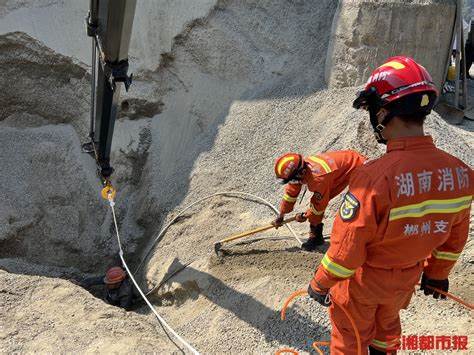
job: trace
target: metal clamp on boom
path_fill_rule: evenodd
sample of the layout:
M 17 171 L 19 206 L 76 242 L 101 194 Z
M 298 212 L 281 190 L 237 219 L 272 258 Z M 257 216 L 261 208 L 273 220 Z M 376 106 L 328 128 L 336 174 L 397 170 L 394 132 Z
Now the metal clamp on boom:
M 91 12 L 90 10 L 86 18 L 85 19 L 85 24 L 87 36 L 91 37 L 95 37 L 97 34 L 97 33 L 98 26 L 96 20 L 94 22 L 91 16 Z
M 116 83 L 121 82 L 124 84 L 125 89 L 127 92 L 131 84 L 132 84 L 133 74 L 127 75 L 129 66 L 128 59 L 120 61 L 119 63 L 106 63 L 105 66 L 104 74 L 109 78 L 109 82 L 114 92 L 116 88 Z

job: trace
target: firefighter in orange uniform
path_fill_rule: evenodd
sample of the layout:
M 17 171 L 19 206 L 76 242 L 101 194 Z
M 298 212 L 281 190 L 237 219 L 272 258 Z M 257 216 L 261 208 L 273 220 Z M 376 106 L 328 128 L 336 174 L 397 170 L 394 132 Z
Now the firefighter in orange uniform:
M 474 174 L 472 169 L 460 160 L 437 148 L 430 136 L 425 136 L 423 130 L 424 117 L 429 114 L 438 96 L 438 92 L 428 72 L 411 58 L 398 56 L 391 58 L 373 72 L 365 88 L 354 102 L 354 108 L 367 108 L 377 141 L 387 144 L 387 152 L 382 158 L 368 162 L 352 174 L 346 194 L 333 227 L 330 246 L 308 287 L 308 294 L 322 305 L 329 306 L 332 326 L 331 343 L 331 354 L 357 354 L 355 333 L 344 313 L 330 298 L 347 308 L 354 319 L 360 334 L 364 353 L 368 346 L 370 354 L 395 354 L 401 334 L 399 311 L 407 307 L 415 287 L 421 276 L 421 288 L 426 295 L 441 296 L 430 287 L 448 291 L 449 286 L 448 277 L 467 240 L 471 202 L 474 188 Z
M 278 227 L 284 219 L 284 215 L 292 211 L 299 195 L 303 185 L 307 186 L 308 190 L 313 193 L 308 210 L 304 213 L 297 215 L 297 222 L 304 222 L 309 219 L 310 226 L 309 239 L 301 245 L 304 250 L 312 251 L 324 243 L 323 234 L 323 219 L 325 210 L 330 200 L 342 192 L 348 185 L 350 174 L 367 159 L 353 150 L 328 152 L 304 158 L 301 154 L 291 153 L 284 154 L 275 161 L 275 173 L 280 182 L 287 185 L 280 206 L 280 214 L 273 224 Z

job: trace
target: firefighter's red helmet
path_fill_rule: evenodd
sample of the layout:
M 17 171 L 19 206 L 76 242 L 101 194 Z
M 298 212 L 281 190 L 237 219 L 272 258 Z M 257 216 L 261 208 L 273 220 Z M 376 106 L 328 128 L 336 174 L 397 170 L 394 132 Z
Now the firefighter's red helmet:
M 126 274 L 124 270 L 119 266 L 115 266 L 107 270 L 104 280 L 105 285 L 110 285 L 117 284 L 121 282 L 126 278 Z
M 429 113 L 433 107 L 439 94 L 439 93 L 428 71 L 421 65 L 411 58 L 404 56 L 396 56 L 390 58 L 382 65 L 373 71 L 369 78 L 364 90 L 354 102 L 354 108 L 366 107 L 375 104 L 381 107 L 387 106 L 394 102 L 411 95 L 418 94 L 419 99 L 414 102 L 410 102 L 410 108 L 406 110 L 406 114 L 423 112 Z M 373 96 L 377 96 L 375 102 Z
M 294 177 L 299 171 L 303 166 L 304 163 L 303 158 L 300 154 L 294 153 L 287 153 L 277 158 L 274 166 L 276 177 L 284 183 L 286 183 Z

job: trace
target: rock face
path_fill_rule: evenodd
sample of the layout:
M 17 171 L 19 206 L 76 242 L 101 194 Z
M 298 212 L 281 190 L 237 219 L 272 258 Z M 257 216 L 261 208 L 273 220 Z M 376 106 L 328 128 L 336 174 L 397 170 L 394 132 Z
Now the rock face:
M 431 74 L 435 83 L 440 87 L 447 60 L 456 10 L 455 1 L 447 0 L 381 0 L 341 0 L 333 24 L 333 34 L 326 64 L 326 79 L 330 88 L 359 85 L 366 82 L 372 70 L 383 63 L 388 57 L 396 55 L 407 55 L 412 57 L 427 68 Z
M 101 229 L 107 209 L 98 196 L 99 183 L 94 175 L 95 168 L 92 160 L 81 152 L 80 143 L 73 128 L 65 125 L 45 125 L 41 127 L 27 129 L 2 127 L 0 131 L 0 159 L 2 163 L 0 193 L 2 202 L 0 206 L 0 257 L 19 257 L 40 264 L 74 267 L 83 271 L 93 270 L 105 262 L 103 258 L 112 252 L 105 246 L 111 243 Z
M 37 126 L 45 124 L 57 124 L 61 123 L 72 124 L 80 135 L 86 136 L 90 103 L 90 88 L 89 83 L 90 77 L 85 68 L 70 58 L 58 54 L 31 37 L 21 32 L 15 32 L 0 36 L 0 79 L 4 88 L 0 93 L 0 121 L 19 127 Z
M 169 208 L 179 202 L 184 196 L 188 188 L 188 179 L 176 178 L 190 175 L 197 157 L 211 148 L 219 128 L 225 121 L 233 102 L 240 101 L 256 102 L 287 97 L 305 96 L 324 87 L 323 67 L 330 34 L 331 21 L 336 7 L 333 0 L 318 1 L 318 6 L 306 1 L 222 1 L 205 18 L 193 21 L 178 38 L 169 55 L 170 60 L 162 65 L 150 78 L 162 84 L 155 94 L 162 96 L 164 108 L 158 119 L 153 120 L 151 127 L 154 137 L 145 176 L 149 181 L 144 212 L 149 216 L 143 220 L 150 220 L 148 211 L 158 200 L 162 207 Z M 261 124 L 272 125 L 263 117 L 259 117 Z M 159 208 L 153 208 L 154 213 L 159 213 Z
M 90 40 L 86 35 L 84 25 L 84 19 L 87 15 L 89 8 L 89 0 L 76 0 L 72 1 L 56 0 L 5 0 L 0 3 L 0 34 L 15 31 L 22 31 L 45 43 L 49 47 L 57 52 L 85 63 L 91 63 L 91 47 Z M 153 70 L 157 68 L 160 62 L 162 53 L 169 52 L 175 36 L 179 34 L 187 23 L 197 18 L 205 16 L 217 2 L 217 0 L 144 0 L 137 3 L 130 49 L 131 69 L 133 73 L 139 70 Z
M 107 263 L 106 259 L 113 251 L 104 247 L 112 243 L 112 239 L 104 236 L 102 228 L 107 209 L 98 196 L 99 185 L 93 160 L 81 152 L 81 138 L 86 137 L 89 112 L 89 76 L 84 67 L 57 53 L 25 34 L 17 32 L 0 36 L 0 64 L 3 69 L 0 74 L 4 89 L 0 91 L 0 140 L 2 147 L 0 154 L 1 167 L 0 174 L 2 183 L 0 187 L 0 256 L 5 257 L 20 257 L 38 264 L 74 267 L 82 271 L 95 270 L 98 266 Z

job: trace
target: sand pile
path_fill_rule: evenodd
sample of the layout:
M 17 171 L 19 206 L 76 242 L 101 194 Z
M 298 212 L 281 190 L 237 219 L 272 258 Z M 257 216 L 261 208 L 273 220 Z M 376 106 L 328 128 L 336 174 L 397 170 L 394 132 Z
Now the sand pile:
M 0 240 L 2 257 L 20 257 L 42 265 L 74 267 L 83 272 L 102 272 L 117 251 L 109 230 L 111 220 L 98 192 L 99 182 L 95 173 L 95 165 L 91 157 L 81 152 L 81 144 L 87 140 L 90 108 L 90 77 L 85 66 L 55 52 L 36 40 L 23 33 L 16 32 L 0 36 L 0 63 L 4 69 L 0 74 L 6 89 L 0 92 L 0 140 L 3 148 L 0 154 L 2 165 L 0 173 L 3 182 L 0 191 L 3 202 L 0 206 Z M 119 161 L 116 167 L 123 196 L 117 210 L 121 215 L 127 201 L 138 183 L 150 143 L 149 119 L 139 119 L 159 109 L 152 103 L 142 98 L 139 102 L 131 100 L 129 106 L 117 123 L 117 133 L 115 137 L 113 158 Z M 130 254 L 137 248 L 132 239 L 143 236 L 135 222 L 126 234 L 127 250 Z M 137 122 L 128 121 L 128 117 L 139 118 Z
M 170 345 L 159 334 L 161 330 L 155 321 L 146 317 L 106 305 L 83 289 L 67 281 L 36 276 L 18 275 L 0 271 L 0 289 L 2 304 L 0 336 L 1 351 L 5 353 L 111 353 L 152 352 L 159 348 L 171 353 Z
M 61 56 L 24 33 L 15 32 L 0 36 L 0 64 L 2 68 L 0 75 L 3 84 L 5 88 L 0 95 L 0 119 L 3 123 L 17 127 L 27 127 L 61 123 L 72 124 L 80 136 L 87 134 L 87 120 L 90 104 L 90 92 L 88 85 L 90 78 L 85 67 L 67 57 Z
M 201 1 L 203 7 L 190 9 L 201 14 L 184 27 L 164 54 L 162 44 L 153 46 L 153 56 L 163 54 L 158 69 L 140 71 L 117 124 L 111 164 L 116 168 L 117 210 L 127 258 L 135 267 L 159 228 L 187 205 L 216 191 L 233 190 L 254 193 L 277 205 L 283 189 L 273 179 L 273 160 L 287 150 L 310 154 L 333 149 L 355 149 L 374 159 L 384 152 L 371 135 L 366 114 L 352 111 L 351 103 L 357 88 L 325 89 L 325 62 L 332 49 L 330 40 L 337 10 L 335 1 L 274 1 L 220 1 L 209 11 L 212 1 Z M 1 268 L 9 272 L 0 274 L 1 299 L 9 309 L 0 316 L 8 326 L 0 339 L 2 351 L 145 351 L 174 349 L 145 308 L 129 314 L 108 306 L 71 283 L 56 278 L 75 278 L 103 272 L 116 251 L 109 211 L 99 198 L 93 160 L 80 152 L 80 141 L 84 139 L 88 118 L 88 81 L 85 68 L 19 33 L 0 37 L 1 61 L 18 79 L 7 82 L 18 90 L 1 90 L 0 100 L 3 104 L 0 141 L 5 148 L 0 155 L 2 183 L 0 193 L 5 202 L 0 208 Z M 328 336 L 329 324 L 325 310 L 309 300 L 299 300 L 289 313 L 287 323 L 278 321 L 282 301 L 291 291 L 305 286 L 323 254 L 302 252 L 286 229 L 268 232 L 239 245 L 228 247 L 228 255 L 219 259 L 212 254 L 212 242 L 271 220 L 274 212 L 255 201 L 227 196 L 212 199 L 185 214 L 165 235 L 140 274 L 146 288 L 161 282 L 177 269 L 190 265 L 151 295 L 152 300 L 172 326 L 203 353 L 272 352 L 285 345 L 309 352 L 311 341 Z M 441 303 L 419 297 L 404 315 L 407 332 L 434 334 L 465 334 L 470 321 L 468 313 L 449 302 Z M 474 166 L 472 126 L 452 127 L 434 113 L 428 121 L 428 130 L 441 147 Z M 472 272 L 472 244 L 465 251 L 451 280 L 454 293 L 471 298 L 465 277 Z M 329 206 L 324 232 L 329 233 L 336 207 L 340 202 L 338 198 Z M 30 6 L 26 10 L 8 8 L 9 18 L 20 11 L 44 11 Z M 307 226 L 295 225 L 297 232 L 305 235 Z M 411 1 L 429 6 L 431 1 Z M 305 209 L 307 197 L 298 210 Z
M 90 63 L 91 57 L 91 48 L 90 39 L 85 35 L 84 20 L 89 9 L 89 0 L 66 1 L 62 0 L 3 0 L 0 4 L 0 34 L 16 31 L 24 32 L 41 41 L 48 47 L 57 52 L 73 58 L 84 63 Z M 161 59 L 160 54 L 170 50 L 174 37 L 181 32 L 185 24 L 197 18 L 205 16 L 218 0 L 173 0 L 137 1 L 130 53 L 132 73 L 138 70 L 155 70 L 159 65 Z

